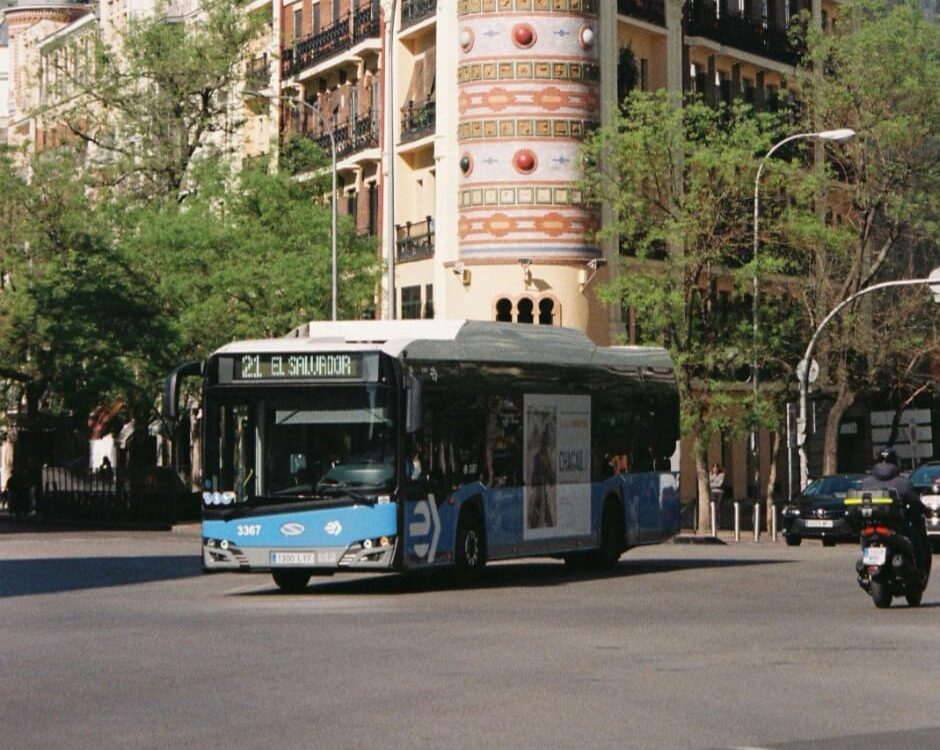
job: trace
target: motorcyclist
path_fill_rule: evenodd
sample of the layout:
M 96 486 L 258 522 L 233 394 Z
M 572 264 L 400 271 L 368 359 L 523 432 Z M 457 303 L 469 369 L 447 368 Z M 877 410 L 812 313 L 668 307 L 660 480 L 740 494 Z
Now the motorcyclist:
M 863 480 L 861 490 L 894 490 L 903 507 L 903 517 L 906 529 L 906 534 L 912 543 L 920 570 L 930 571 L 931 554 L 929 550 L 924 507 L 917 492 L 907 477 L 900 474 L 900 462 L 896 453 L 891 447 L 879 451 L 878 462 L 874 464 L 870 475 Z

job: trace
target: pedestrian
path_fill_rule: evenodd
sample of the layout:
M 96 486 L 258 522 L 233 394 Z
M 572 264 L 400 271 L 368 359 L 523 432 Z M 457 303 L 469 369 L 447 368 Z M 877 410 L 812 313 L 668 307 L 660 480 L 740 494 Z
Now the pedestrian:
M 720 507 L 721 500 L 723 499 L 725 474 L 723 468 L 719 463 L 715 462 L 711 468 L 709 476 L 710 496 L 711 502 L 715 503 L 716 509 Z

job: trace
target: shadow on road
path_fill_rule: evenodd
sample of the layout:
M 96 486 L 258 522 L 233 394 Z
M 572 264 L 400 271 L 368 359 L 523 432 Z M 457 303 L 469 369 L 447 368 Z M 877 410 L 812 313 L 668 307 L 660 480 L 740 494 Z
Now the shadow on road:
M 494 564 L 486 568 L 482 579 L 474 584 L 459 586 L 454 580 L 450 571 L 422 571 L 404 575 L 397 574 L 335 580 L 313 577 L 308 588 L 299 595 L 403 595 L 460 589 L 498 589 L 522 587 L 527 588 L 561 586 L 599 579 L 626 578 L 649 574 L 662 574 L 687 570 L 714 568 L 718 569 L 781 564 L 790 564 L 792 560 L 747 560 L 725 559 L 717 560 L 676 558 L 672 559 L 627 561 L 623 559 L 614 570 L 607 572 L 573 572 L 559 562 L 546 561 L 506 564 Z M 242 597 L 282 595 L 272 584 L 272 590 L 239 592 L 232 595 Z
M 14 597 L 121 586 L 194 577 L 201 574 L 201 561 L 199 555 L 180 555 L 176 556 L 66 558 L 12 560 L 0 560 L 0 599 Z

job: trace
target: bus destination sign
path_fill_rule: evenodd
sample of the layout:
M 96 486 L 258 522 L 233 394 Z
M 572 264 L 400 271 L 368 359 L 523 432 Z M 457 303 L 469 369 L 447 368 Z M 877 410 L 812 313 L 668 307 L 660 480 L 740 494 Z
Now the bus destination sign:
M 262 380 L 297 380 L 334 381 L 362 380 L 364 375 L 363 358 L 361 353 L 313 354 L 295 354 L 245 354 L 234 357 L 232 376 L 233 382 L 248 382 Z

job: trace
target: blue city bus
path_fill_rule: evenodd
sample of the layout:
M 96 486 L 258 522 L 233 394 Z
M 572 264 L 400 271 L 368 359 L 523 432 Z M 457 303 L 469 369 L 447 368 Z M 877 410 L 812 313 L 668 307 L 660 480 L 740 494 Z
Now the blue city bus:
M 315 322 L 301 326 L 285 338 L 237 342 L 222 347 L 201 364 L 180 367 L 166 380 L 165 411 L 175 417 L 181 377 L 196 374 L 202 378 L 202 556 L 205 571 L 270 572 L 277 586 L 290 592 L 304 589 L 312 576 L 344 571 L 408 571 L 449 566 L 461 581 L 476 579 L 486 562 L 533 556 L 554 556 L 575 567 L 611 567 L 630 547 L 666 541 L 680 531 L 678 482 L 669 465 L 678 441 L 678 395 L 672 363 L 664 349 L 640 347 L 597 347 L 581 332 L 563 328 L 488 322 L 430 320 L 412 321 Z

